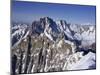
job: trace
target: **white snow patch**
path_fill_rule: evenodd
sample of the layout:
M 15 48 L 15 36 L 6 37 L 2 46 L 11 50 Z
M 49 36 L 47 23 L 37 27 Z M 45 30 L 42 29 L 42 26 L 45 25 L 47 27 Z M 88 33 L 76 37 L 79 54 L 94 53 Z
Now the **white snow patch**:
M 82 59 L 79 59 L 81 60 L 76 63 L 70 66 L 70 70 L 75 70 L 86 69 L 90 69 L 88 68 L 96 63 L 96 62 L 92 60 L 95 60 L 95 54 L 91 52 L 88 53 L 88 54 L 82 57 Z

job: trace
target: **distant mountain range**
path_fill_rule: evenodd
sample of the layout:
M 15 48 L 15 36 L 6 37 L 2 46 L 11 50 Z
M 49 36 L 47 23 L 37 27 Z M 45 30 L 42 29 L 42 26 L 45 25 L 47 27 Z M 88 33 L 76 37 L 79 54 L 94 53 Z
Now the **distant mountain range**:
M 43 17 L 45 18 L 40 18 L 40 20 L 36 21 L 33 22 L 31 26 L 25 25 L 27 24 L 19 24 L 12 26 L 12 33 L 11 31 L 12 35 L 12 45 L 13 45 L 19 41 L 20 40 L 24 38 L 25 40 L 25 36 L 27 36 L 30 32 L 32 35 L 36 35 L 34 34 L 39 35 L 43 34 L 50 39 L 52 41 L 56 41 L 60 36 L 64 36 L 62 37 L 66 40 L 69 40 L 74 42 L 78 44 L 79 45 L 85 46 L 86 44 L 86 46 L 91 45 L 94 43 L 95 43 L 95 25 L 75 25 L 67 24 L 67 22 L 63 20 L 57 21 L 58 22 L 52 21 L 54 20 L 48 17 Z

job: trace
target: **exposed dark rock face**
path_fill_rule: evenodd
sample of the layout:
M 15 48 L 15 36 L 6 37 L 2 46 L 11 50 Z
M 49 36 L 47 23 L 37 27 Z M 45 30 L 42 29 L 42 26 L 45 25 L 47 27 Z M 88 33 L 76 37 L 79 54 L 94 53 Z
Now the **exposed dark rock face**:
M 23 63 L 22 62 L 23 58 L 23 54 L 22 50 L 19 51 L 21 51 L 20 60 L 19 69 L 19 73 L 20 75 L 22 71 L 22 67 Z
M 12 73 L 10 74 L 15 75 L 16 73 L 16 69 L 17 57 L 16 55 L 13 55 L 11 59 L 12 59 L 11 62 L 11 67 Z

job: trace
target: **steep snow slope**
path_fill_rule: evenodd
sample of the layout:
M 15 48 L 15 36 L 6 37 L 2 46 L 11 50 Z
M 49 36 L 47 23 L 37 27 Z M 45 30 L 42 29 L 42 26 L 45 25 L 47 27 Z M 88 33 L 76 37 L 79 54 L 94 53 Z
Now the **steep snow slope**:
M 88 54 L 84 56 L 76 63 L 70 66 L 70 70 L 76 70 L 89 69 L 95 69 L 96 65 L 95 53 L 89 52 Z
M 13 45 L 20 43 L 22 39 L 25 39 L 29 33 L 28 26 L 25 24 L 19 24 L 13 27 L 12 28 L 11 34 L 12 44 Z

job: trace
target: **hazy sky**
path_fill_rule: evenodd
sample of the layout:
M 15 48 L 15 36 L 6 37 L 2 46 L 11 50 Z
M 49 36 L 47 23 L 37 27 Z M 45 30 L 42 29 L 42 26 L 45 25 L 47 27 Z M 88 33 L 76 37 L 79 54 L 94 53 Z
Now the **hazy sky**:
M 32 23 L 32 21 L 39 19 L 41 17 L 49 16 L 50 17 L 54 19 L 55 20 L 61 20 L 59 19 L 65 20 L 70 23 L 79 24 L 85 24 L 89 23 L 95 25 L 95 21 L 96 15 L 95 17 L 96 11 L 96 7 L 94 6 L 85 6 L 66 4 L 56 4 L 52 3 L 54 4 L 48 3 L 43 3 L 33 2 L 17 1 L 12 1 L 12 21 L 19 22 L 23 22 Z

